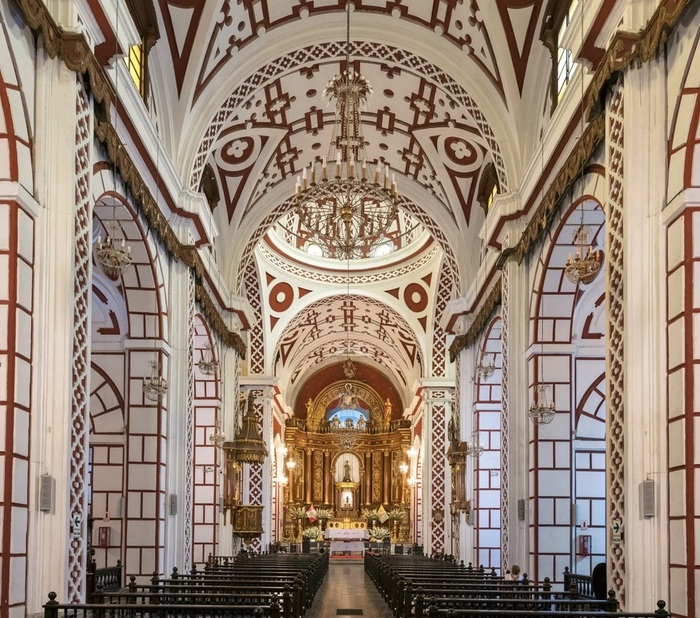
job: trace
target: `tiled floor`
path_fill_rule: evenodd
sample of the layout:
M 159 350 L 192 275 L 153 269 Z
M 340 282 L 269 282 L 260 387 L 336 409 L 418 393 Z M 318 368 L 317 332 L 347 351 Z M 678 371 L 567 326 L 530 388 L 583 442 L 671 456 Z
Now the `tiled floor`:
M 332 618 L 338 616 L 362 616 L 366 618 L 391 618 L 391 612 L 371 581 L 365 574 L 362 561 L 354 562 L 330 562 L 328 573 L 314 600 L 312 606 L 305 618 Z M 362 610 L 352 612 L 347 610 Z

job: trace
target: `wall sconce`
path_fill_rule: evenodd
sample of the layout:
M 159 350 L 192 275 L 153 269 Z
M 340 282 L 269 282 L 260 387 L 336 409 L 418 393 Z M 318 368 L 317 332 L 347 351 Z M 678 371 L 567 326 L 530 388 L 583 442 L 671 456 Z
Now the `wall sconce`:
M 417 458 L 418 454 L 418 453 L 417 449 L 412 448 L 407 451 L 407 455 L 410 460 L 413 460 Z
M 400 464 L 399 465 L 399 469 L 402 474 L 406 474 L 407 473 L 409 469 L 409 465 L 407 463 L 403 462 Z
M 407 479 L 407 483 L 410 487 L 414 487 L 417 483 L 417 479 L 414 477 L 410 477 Z

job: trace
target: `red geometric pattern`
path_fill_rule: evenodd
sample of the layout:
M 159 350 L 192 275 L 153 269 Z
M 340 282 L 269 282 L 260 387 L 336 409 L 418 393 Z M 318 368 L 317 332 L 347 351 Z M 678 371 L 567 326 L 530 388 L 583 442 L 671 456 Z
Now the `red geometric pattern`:
M 245 105 L 246 100 L 265 88 L 268 83 L 288 74 L 299 70 L 299 66 L 316 65 L 330 59 L 345 56 L 345 49 L 337 43 L 324 43 L 297 50 L 279 58 L 258 70 L 234 91 L 214 116 L 201 143 L 193 165 L 189 186 L 195 191 L 199 185 L 202 171 L 215 141 L 235 110 Z M 429 62 L 407 50 L 395 48 L 386 44 L 369 41 L 354 41 L 351 46 L 355 48 L 354 53 L 361 52 L 364 59 L 398 67 L 411 73 L 417 73 L 430 82 L 440 84 L 441 89 L 454 98 L 474 120 L 480 134 L 487 144 L 499 178 L 499 185 L 502 192 L 507 192 L 508 184 L 503 160 L 498 142 L 485 117 L 473 99 L 452 77 Z
M 294 382 L 297 374 L 313 364 L 324 361 L 330 355 L 345 351 L 347 332 L 352 333 L 352 348 L 364 356 L 370 356 L 372 349 L 377 349 L 381 352 L 372 358 L 377 361 L 389 366 L 403 382 L 407 383 L 406 376 L 415 373 L 415 368 L 424 366 L 420 345 L 411 327 L 400 314 L 379 300 L 367 297 L 348 299 L 346 295 L 325 298 L 306 307 L 293 318 L 280 337 L 275 356 L 279 350 L 282 365 L 295 367 Z
M 194 369 L 195 329 L 195 291 L 193 270 L 188 270 L 187 305 L 187 332 L 188 336 L 187 355 L 187 395 L 185 413 L 185 485 L 184 512 L 183 565 L 192 565 L 193 519 L 194 450 L 195 432 L 194 387 L 195 382 Z
M 436 305 L 435 310 L 431 364 L 431 377 L 445 377 L 447 355 L 446 354 L 446 333 L 440 325 L 440 321 L 443 313 L 452 295 L 453 289 L 450 274 L 448 271 L 447 263 L 445 263 L 441 272 L 440 280 Z
M 351 286 L 364 285 L 371 283 L 383 281 L 391 281 L 420 269 L 431 261 L 435 256 L 439 248 L 437 244 L 417 259 L 407 262 L 398 263 L 394 268 L 362 273 L 355 273 L 351 271 L 349 279 L 347 273 L 342 274 L 338 271 L 324 270 L 313 270 L 306 268 L 302 265 L 280 257 L 263 244 L 260 244 L 257 249 L 265 261 L 280 269 L 305 280 L 338 285 L 346 285 L 349 280 Z
M 501 388 L 502 392 L 501 401 L 501 530 L 501 566 L 503 574 L 510 563 L 509 552 L 509 409 L 509 376 L 508 367 L 509 356 L 508 352 L 509 338 L 509 275 L 510 267 L 507 263 L 501 272 L 501 284 L 502 288 L 501 301 L 501 323 L 502 327 L 501 334 Z
M 445 391 L 430 390 L 428 394 L 428 401 L 435 400 L 432 404 L 430 429 L 429 434 L 431 440 L 430 485 L 430 503 L 431 513 L 427 513 L 431 521 L 431 552 L 444 552 L 446 543 L 446 528 L 450 519 L 449 510 L 446 500 L 446 415 L 447 406 L 444 401 L 446 395 Z M 442 509 L 443 519 L 441 523 L 435 522 L 434 513 Z
M 84 519 L 87 511 L 87 495 L 86 491 L 88 434 L 89 430 L 89 395 L 88 391 L 90 324 L 89 304 L 91 283 L 91 244 L 92 220 L 90 188 L 91 106 L 81 80 L 78 78 L 76 98 L 75 173 L 74 185 L 75 203 L 74 235 L 75 239 L 74 272 L 74 321 L 72 360 L 72 386 L 71 405 L 69 511 L 71 522 L 75 516 Z M 70 537 L 68 553 L 68 568 L 67 597 L 69 603 L 83 602 L 85 592 L 83 586 L 86 567 L 86 525 L 83 523 L 83 535 Z
M 624 156 L 624 88 L 622 77 L 614 89 L 606 110 L 606 126 L 608 197 L 606 208 L 606 278 L 607 330 L 605 338 L 608 343 L 606 350 L 607 357 L 606 388 L 607 455 L 609 464 L 607 494 L 607 522 L 615 519 L 624 521 L 625 506 L 624 479 L 624 426 L 625 422 L 624 405 L 625 376 L 624 371 L 624 286 L 623 216 Z M 625 598 L 625 558 L 624 545 L 608 543 L 608 580 L 624 610 Z
M 305 14 L 292 5 L 285 7 L 274 1 L 274 12 L 270 6 L 273 0 L 255 2 L 255 8 L 244 3 L 244 7 L 235 7 L 243 3 L 226 0 L 222 4 L 206 46 L 206 51 L 196 83 L 193 98 L 195 102 L 206 90 L 208 86 L 233 58 L 248 46 L 255 43 L 263 33 L 269 32 L 302 17 L 313 21 L 315 15 L 326 13 L 331 9 L 344 8 L 344 2 L 339 1 L 334 7 L 332 3 L 302 3 Z M 482 19 L 482 12 L 476 0 L 467 3 L 436 0 L 416 0 L 411 2 L 404 0 L 397 16 L 400 20 L 420 25 L 429 30 L 431 35 L 439 31 L 443 40 L 454 46 L 458 53 L 473 61 L 479 70 L 483 72 L 499 94 L 503 97 L 503 87 L 497 62 L 486 25 Z M 361 19 L 363 11 L 371 11 L 375 16 L 383 3 L 387 6 L 382 11 L 390 12 L 395 3 L 355 2 L 355 19 Z
M 265 341 L 262 320 L 262 300 L 261 296 L 257 270 L 253 260 L 250 260 L 245 271 L 245 291 L 247 299 L 253 311 L 255 318 L 255 322 L 252 326 L 249 332 L 249 342 L 248 349 L 250 357 L 249 363 L 251 373 L 264 373 L 265 367 L 264 343 Z
M 258 505 L 263 504 L 263 482 L 264 464 L 255 463 L 250 465 L 249 480 L 249 503 L 252 505 Z M 257 401 L 253 404 L 259 428 L 262 429 L 263 424 L 264 404 Z M 260 552 L 261 548 L 261 538 L 255 538 L 251 543 L 251 548 L 255 551 Z M 261 398 L 264 394 L 262 390 L 253 390 L 253 395 L 256 399 Z

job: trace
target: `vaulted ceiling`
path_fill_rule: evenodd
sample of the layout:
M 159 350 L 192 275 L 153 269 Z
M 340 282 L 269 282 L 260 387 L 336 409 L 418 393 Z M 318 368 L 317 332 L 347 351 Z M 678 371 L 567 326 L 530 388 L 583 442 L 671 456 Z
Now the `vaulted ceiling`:
M 212 169 L 220 198 L 214 212 L 220 233 L 214 248 L 218 265 L 231 290 L 247 294 L 258 315 L 258 333 L 252 335 L 263 358 L 251 361 L 255 370 L 278 375 L 291 395 L 321 365 L 337 360 L 349 346 L 354 356 L 386 375 L 405 396 L 420 378 L 445 375 L 444 332 L 437 326 L 447 301 L 464 292 L 475 272 L 482 251 L 478 235 L 485 215 L 475 196 L 486 164 L 493 163 L 502 193 L 517 186 L 539 125 L 525 120 L 546 106 L 549 53 L 538 39 L 544 0 L 351 0 L 350 61 L 372 84 L 374 92 L 362 117 L 368 160 L 390 165 L 396 173 L 401 208 L 422 224 L 421 240 L 388 258 L 357 260 L 349 275 L 345 264 L 316 258 L 278 241 L 269 229 L 292 209 L 295 180 L 302 169 L 327 154 L 335 112 L 320 96 L 326 83 L 340 71 L 346 56 L 346 0 L 158 0 L 161 39 L 151 52 L 153 95 L 163 137 L 181 174 L 193 190 L 199 189 L 205 167 Z M 351 280 L 351 299 L 347 298 L 347 279 Z

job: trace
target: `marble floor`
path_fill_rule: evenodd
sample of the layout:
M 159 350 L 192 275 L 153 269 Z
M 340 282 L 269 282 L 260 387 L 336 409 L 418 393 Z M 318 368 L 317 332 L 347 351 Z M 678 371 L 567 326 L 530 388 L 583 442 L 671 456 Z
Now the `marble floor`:
M 363 561 L 352 562 L 331 561 L 328 573 L 305 618 L 331 618 L 337 616 L 362 616 L 366 618 L 391 618 L 392 615 L 383 599 L 369 578 L 365 575 Z

